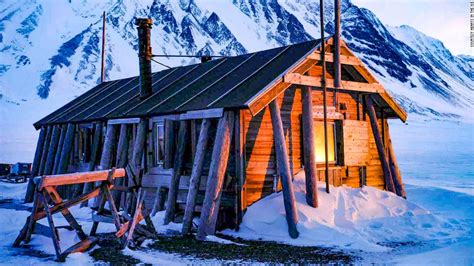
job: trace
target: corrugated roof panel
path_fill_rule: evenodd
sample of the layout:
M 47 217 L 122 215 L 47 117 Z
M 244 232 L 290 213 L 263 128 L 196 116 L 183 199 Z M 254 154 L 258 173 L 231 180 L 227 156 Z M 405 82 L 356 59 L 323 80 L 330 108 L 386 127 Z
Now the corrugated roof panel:
M 152 93 L 154 93 L 164 88 L 173 83 L 180 78 L 190 70 L 197 66 L 191 65 L 189 66 L 181 67 L 167 70 L 169 74 L 164 76 L 164 78 L 153 84 Z M 120 106 L 112 112 L 106 115 L 107 118 L 113 118 L 130 117 L 129 112 L 133 109 L 140 105 L 143 101 L 137 96 Z
M 137 77 L 134 77 L 125 79 L 121 80 L 118 80 L 114 85 L 107 88 L 91 96 L 86 98 L 84 101 L 70 109 L 66 112 L 60 116 L 53 119 L 48 122 L 52 123 L 62 123 L 71 121 L 72 117 L 78 113 L 83 111 L 84 109 L 94 105 L 97 100 L 107 96 L 108 95 L 126 85 L 132 81 L 133 79 L 137 79 Z
M 199 95 L 197 95 L 190 101 L 178 109 L 178 111 L 186 111 L 207 108 L 207 105 L 227 92 L 240 84 L 244 80 L 254 75 L 259 69 L 267 64 L 271 64 L 273 59 L 277 57 L 289 47 L 282 47 L 252 54 L 242 65 L 230 72 L 217 82 Z
M 149 110 L 147 114 L 152 114 L 169 113 L 176 112 L 177 107 L 186 102 L 190 100 L 196 95 L 203 91 L 208 87 L 212 85 L 227 74 L 232 71 L 237 67 L 251 55 L 242 55 L 244 56 L 233 57 L 225 59 L 225 62 L 220 65 L 212 71 L 205 75 L 195 82 L 194 82 L 184 90 L 176 94 L 173 98 L 154 108 Z
M 138 116 L 143 114 L 163 102 L 171 100 L 172 96 L 193 83 L 196 80 L 200 78 L 204 75 L 213 70 L 215 67 L 220 65 L 225 59 L 220 59 L 207 62 L 202 64 L 196 65 L 187 73 L 182 77 L 176 80 L 169 86 L 164 89 L 157 90 L 153 95 L 148 98 L 144 100 L 135 108 L 127 113 L 127 116 Z
M 293 66 L 301 59 L 315 48 L 319 43 L 319 41 L 312 41 L 310 42 L 306 42 L 299 44 L 290 46 L 288 50 L 269 64 L 263 68 L 257 73 L 243 83 L 236 89 L 215 103 L 207 108 L 232 107 L 239 107 L 237 103 L 246 102 L 256 95 L 269 84 L 283 74 Z

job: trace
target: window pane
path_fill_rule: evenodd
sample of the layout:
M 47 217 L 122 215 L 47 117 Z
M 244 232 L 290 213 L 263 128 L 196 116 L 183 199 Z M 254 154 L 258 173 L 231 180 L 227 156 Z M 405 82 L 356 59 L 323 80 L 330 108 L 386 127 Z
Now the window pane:
M 321 163 L 321 162 L 325 162 L 325 158 L 324 135 L 324 124 L 322 123 L 314 123 L 316 154 L 316 162 Z M 330 162 L 334 162 L 335 160 L 335 156 L 334 133 L 334 125 L 333 123 L 329 123 L 327 124 L 328 142 L 328 161 Z

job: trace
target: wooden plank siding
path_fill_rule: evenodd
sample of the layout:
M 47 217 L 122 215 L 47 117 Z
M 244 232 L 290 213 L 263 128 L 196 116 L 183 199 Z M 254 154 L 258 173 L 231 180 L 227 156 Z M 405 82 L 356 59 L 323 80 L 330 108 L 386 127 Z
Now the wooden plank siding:
M 344 165 L 330 167 L 330 179 L 332 184 L 337 186 L 344 184 L 353 187 L 360 187 L 360 181 L 359 167 L 366 167 L 366 181 L 368 186 L 384 189 L 384 183 L 383 174 L 374 139 L 368 121 L 363 121 L 363 105 L 361 100 L 358 104 L 359 93 L 355 92 L 338 92 L 339 107 L 344 106 L 339 112 L 343 115 L 343 147 Z M 245 146 L 245 181 L 243 191 L 243 209 L 258 200 L 274 192 L 275 187 L 281 189 L 280 185 L 275 183 L 277 172 L 273 142 L 273 138 L 269 108 L 267 107 L 253 117 L 248 109 L 242 112 L 244 123 L 243 133 L 246 141 Z M 296 174 L 301 170 L 303 165 L 302 150 L 303 146 L 302 139 L 301 119 L 302 109 L 300 87 L 292 86 L 276 98 L 281 110 L 282 119 L 292 174 Z M 313 106 L 319 106 L 323 105 L 322 90 L 314 88 L 312 92 Z M 324 169 L 318 165 L 318 179 L 324 181 Z M 327 93 L 327 105 L 332 107 L 333 93 Z M 381 119 L 378 124 L 381 128 Z

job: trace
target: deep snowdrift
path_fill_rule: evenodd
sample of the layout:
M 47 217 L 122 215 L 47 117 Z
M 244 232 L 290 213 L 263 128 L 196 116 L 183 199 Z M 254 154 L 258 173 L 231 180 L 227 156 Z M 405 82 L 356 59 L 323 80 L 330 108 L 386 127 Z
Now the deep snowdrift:
M 331 187 L 331 193 L 327 194 L 324 190 L 324 184 L 320 183 L 318 192 L 319 208 L 313 208 L 305 203 L 304 171 L 296 176 L 294 181 L 299 219 L 298 229 L 301 235 L 296 239 L 291 239 L 288 235 L 282 193 L 272 194 L 249 207 L 244 217 L 239 232 L 227 230 L 223 233 L 244 238 L 270 240 L 296 245 L 309 246 L 331 246 L 347 249 L 358 249 L 371 252 L 386 251 L 398 243 L 424 243 L 429 242 L 433 245 L 450 242 L 464 233 L 463 229 L 457 225 L 434 215 L 408 200 L 402 199 L 394 194 L 369 187 L 357 189 L 346 187 Z

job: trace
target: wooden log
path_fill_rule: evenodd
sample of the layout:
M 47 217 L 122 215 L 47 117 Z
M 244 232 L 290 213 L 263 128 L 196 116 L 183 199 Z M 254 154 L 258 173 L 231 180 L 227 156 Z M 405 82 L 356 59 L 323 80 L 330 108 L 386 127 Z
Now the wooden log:
M 117 167 L 122 168 L 126 167 L 128 151 L 128 139 L 129 130 L 127 129 L 131 128 L 126 124 L 122 124 L 121 126 L 120 124 L 120 130 L 118 143 L 117 147 L 116 166 Z M 117 204 L 120 208 L 120 202 L 122 193 L 118 191 L 113 191 L 112 195 L 113 195 L 114 200 L 115 204 Z M 124 179 L 120 179 L 115 182 L 115 185 L 119 186 L 123 186 L 124 184 Z
M 161 211 L 165 209 L 165 204 L 166 202 L 169 189 L 170 188 L 164 187 L 159 187 L 156 192 L 154 205 L 152 211 L 151 215 L 153 216 L 157 213 L 155 212 Z
M 67 125 L 65 124 L 61 126 L 61 133 L 58 145 L 55 156 L 53 170 L 52 174 L 58 174 L 59 162 L 60 162 L 61 154 L 65 139 L 67 131 Z
M 37 195 L 41 198 L 47 218 L 49 227 L 50 227 L 51 231 L 52 239 L 55 250 L 56 256 L 58 260 L 61 260 L 61 249 L 59 243 L 59 238 L 57 234 L 57 231 L 54 224 L 52 215 L 49 210 L 48 206 L 48 202 L 46 198 L 46 193 L 47 192 L 43 191 L 42 195 Z
M 94 171 L 97 161 L 99 153 L 99 149 L 102 133 L 102 124 L 97 122 L 94 126 L 94 130 L 92 143 L 90 160 L 89 162 L 88 171 Z M 85 194 L 93 190 L 94 186 L 94 182 L 89 182 L 84 184 L 83 194 Z M 81 203 L 81 207 L 84 207 L 88 205 L 88 201 L 85 201 Z
M 172 120 L 167 120 L 169 119 L 165 120 L 165 130 L 164 134 L 165 136 L 164 151 L 165 149 L 164 156 L 164 163 L 163 165 L 165 169 L 167 169 L 171 168 L 173 164 L 172 159 L 173 161 L 173 154 L 174 148 L 173 150 L 174 144 L 174 121 Z
M 42 175 L 44 171 L 44 169 L 46 162 L 48 150 L 52 132 L 52 126 L 48 126 L 46 131 L 46 135 L 43 147 L 42 152 L 39 169 L 37 175 Z
M 107 124 L 106 134 L 105 138 L 101 157 L 99 167 L 103 170 L 109 169 L 112 165 L 112 160 L 114 155 L 113 152 L 114 147 L 116 140 L 116 138 L 117 126 L 113 124 L 109 124 L 108 126 Z
M 170 223 L 174 218 L 176 201 L 178 193 L 179 182 L 183 166 L 184 166 L 184 157 L 186 145 L 188 126 L 188 122 L 183 120 L 179 122 L 178 143 L 178 148 L 175 157 L 173 171 L 173 175 L 172 175 L 169 189 L 166 210 L 164 220 L 165 225 Z
M 29 180 L 26 193 L 24 199 L 25 203 L 29 203 L 33 201 L 34 191 L 34 187 L 33 177 L 37 176 L 40 164 L 43 148 L 46 135 L 46 128 L 42 127 L 39 134 L 36 149 L 32 166 L 32 174 Z
M 200 130 L 199 137 L 195 150 L 194 159 L 190 181 L 190 186 L 188 191 L 184 216 L 183 221 L 182 234 L 186 235 L 190 233 L 192 225 L 193 214 L 195 208 L 196 198 L 200 184 L 200 180 L 201 178 L 203 165 L 207 147 L 209 127 L 211 123 L 209 119 L 203 119 Z
M 314 133 L 313 116 L 312 91 L 311 87 L 302 87 L 302 122 L 303 134 L 304 146 L 303 144 L 305 180 L 306 186 L 306 201 L 310 206 L 314 207 L 318 207 L 317 188 L 316 154 L 315 139 Z
M 384 177 L 386 191 L 387 190 L 391 192 L 396 193 L 392 177 L 384 148 L 382 141 L 380 132 L 378 126 L 377 118 L 374 105 L 372 99 L 370 95 L 365 97 L 365 101 L 367 106 L 367 112 L 369 116 L 370 121 L 373 135 L 376 143 L 377 150 L 382 167 Z
M 246 161 L 245 154 L 245 129 L 245 110 L 241 110 L 236 113 L 234 130 L 235 150 L 235 191 L 235 202 L 234 206 L 235 212 L 235 230 L 238 231 L 243 215 L 242 211 L 246 206 L 246 195 L 243 186 L 245 182 L 245 175 L 246 169 L 245 165 Z
M 298 215 L 296 207 L 295 198 L 292 180 L 292 176 L 290 170 L 289 159 L 288 155 L 280 112 L 278 105 L 274 100 L 269 104 L 272 124 L 273 129 L 274 143 L 276 158 L 282 185 L 287 224 L 290 237 L 295 238 L 299 237 L 299 233 L 296 226 L 298 222 Z
M 51 138 L 49 148 L 47 155 L 46 162 L 43 173 L 43 175 L 47 175 L 52 174 L 56 152 L 56 150 L 58 146 L 60 134 L 60 130 L 59 126 L 54 126 L 53 129 Z
M 66 137 L 65 135 L 64 143 L 62 148 L 61 155 L 58 167 L 58 171 L 57 174 L 61 174 L 66 173 L 69 160 L 70 153 L 72 148 L 74 135 L 75 131 L 75 125 L 71 123 L 70 122 L 67 126 Z
M 224 179 L 228 161 L 230 149 L 230 145 L 233 132 L 234 116 L 233 111 L 227 111 L 219 121 L 212 153 L 211 162 L 206 187 L 206 191 L 202 207 L 198 232 L 196 238 L 199 240 L 205 240 L 207 235 L 215 233 L 215 226 L 220 205 L 220 201 Z
M 83 128 L 83 154 L 84 156 L 83 161 L 85 162 L 89 162 L 90 160 L 90 151 L 91 147 L 90 138 L 90 128 Z
M 389 163 L 391 168 L 391 172 L 393 177 L 393 180 L 397 195 L 406 199 L 406 193 L 399 168 L 396 160 L 396 156 L 393 147 L 391 139 L 389 132 L 389 130 L 387 130 L 388 145 L 389 157 Z
M 136 136 L 133 148 L 131 164 L 133 172 L 133 176 L 134 176 L 138 179 L 133 181 L 138 185 L 142 184 L 141 183 L 140 177 L 140 171 L 142 167 L 142 162 L 145 144 L 147 131 L 147 120 L 143 119 L 142 119 L 138 125 L 137 130 Z
M 106 181 L 110 170 L 102 170 L 98 171 L 90 172 L 74 173 L 58 175 L 44 176 L 41 178 L 41 182 L 37 189 L 41 189 L 44 187 L 54 186 L 69 185 L 78 184 L 86 182 L 97 182 Z M 119 168 L 114 171 L 113 179 L 125 177 L 125 171 L 123 168 Z

